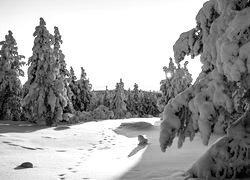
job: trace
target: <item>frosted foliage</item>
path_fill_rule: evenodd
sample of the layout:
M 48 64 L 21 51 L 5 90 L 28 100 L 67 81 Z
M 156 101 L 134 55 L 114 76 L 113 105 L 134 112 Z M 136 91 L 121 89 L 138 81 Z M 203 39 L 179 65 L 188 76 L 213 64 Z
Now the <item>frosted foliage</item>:
M 11 31 L 9 31 L 7 36 L 6 34 L 5 39 L 5 40 L 1 42 L 0 43 L 1 48 L 0 51 L 0 120 L 20 120 L 22 111 L 21 107 L 22 89 L 21 80 L 20 82 L 19 76 L 24 76 L 24 71 L 20 68 L 26 63 L 20 60 L 25 57 L 23 56 L 18 54 L 18 50 L 16 41 L 15 40 Z
M 112 102 L 112 109 L 114 113 L 114 118 L 116 119 L 120 119 L 125 118 L 127 110 L 125 101 L 124 84 L 122 81 L 122 79 L 120 79 L 120 82 L 116 84 L 116 87 L 114 96 Z
M 163 67 L 164 73 L 165 71 L 166 78 L 160 82 L 161 86 L 160 85 L 160 89 L 162 93 L 162 97 L 159 99 L 158 104 L 160 111 L 163 111 L 164 107 L 170 99 L 174 97 L 178 94 L 183 91 L 191 85 L 192 81 L 192 76 L 189 72 L 187 68 L 188 63 L 187 61 L 185 62 L 183 67 L 182 68 L 178 62 L 177 66 L 177 68 L 173 62 L 172 58 L 170 58 L 169 65 Z
M 33 49 L 33 55 L 29 59 L 28 80 L 24 86 L 28 90 L 23 100 L 23 106 L 25 111 L 25 115 L 28 120 L 41 124 L 51 125 L 56 123 L 62 120 L 63 109 L 67 104 L 67 94 L 64 81 L 64 78 L 60 72 L 60 61 L 59 63 L 60 56 L 59 49 L 61 41 L 56 38 L 56 42 L 54 37 L 48 31 L 45 26 L 46 24 L 42 17 L 40 20 L 40 25 L 36 27 L 36 29 L 33 35 L 35 37 Z M 53 50 L 52 45 L 54 48 Z
M 70 81 L 69 85 L 72 95 L 71 97 L 72 103 L 73 106 L 76 111 L 88 111 L 90 106 L 92 95 L 91 91 L 92 85 L 88 82 L 90 81 L 86 78 L 87 76 L 87 75 L 84 69 L 81 66 L 81 75 L 79 80 L 78 81 L 76 77 L 73 69 L 71 66 L 70 71 Z
M 192 57 L 199 55 L 202 63 L 202 71 L 194 84 L 174 98 L 165 106 L 163 120 L 161 124 L 160 141 L 160 145 L 163 152 L 172 144 L 174 138 L 178 136 L 178 147 L 181 147 L 187 136 L 192 140 L 196 132 L 200 132 L 203 144 L 208 144 L 211 133 L 216 132 L 226 133 L 225 137 L 217 142 L 196 162 L 192 168 L 188 171 L 191 177 L 199 177 L 204 178 L 215 177 L 224 178 L 245 177 L 250 175 L 248 170 L 250 164 L 248 156 L 249 144 L 248 140 L 249 136 L 248 129 L 250 109 L 248 108 L 250 95 L 249 91 L 250 87 L 250 20 L 250 4 L 248 0 L 210 0 L 204 4 L 196 17 L 197 26 L 189 31 L 182 33 L 173 47 L 175 60 L 179 64 L 188 54 Z

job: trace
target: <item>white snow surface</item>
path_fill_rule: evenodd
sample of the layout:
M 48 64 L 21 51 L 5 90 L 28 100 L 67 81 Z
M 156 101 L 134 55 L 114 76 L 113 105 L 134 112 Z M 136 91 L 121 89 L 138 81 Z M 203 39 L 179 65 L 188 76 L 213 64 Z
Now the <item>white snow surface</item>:
M 0 121 L 0 180 L 57 180 L 80 180 L 84 179 L 99 180 L 178 180 L 184 179 L 184 173 L 201 154 L 209 147 L 202 145 L 201 140 L 198 134 L 191 143 L 187 139 L 181 149 L 177 149 L 177 142 L 175 141 L 172 146 L 165 153 L 161 153 L 159 144 L 160 118 L 136 118 L 138 119 L 114 120 L 110 120 L 95 122 L 90 122 L 77 125 L 73 125 L 68 128 L 61 128 L 61 130 L 55 130 L 55 126 L 50 128 L 35 126 L 25 123 L 20 124 L 7 121 Z M 117 128 L 122 122 L 148 122 L 154 125 L 153 128 L 148 129 L 132 128 Z M 143 147 L 137 146 L 138 142 L 137 137 L 140 133 L 149 139 L 149 144 Z M 23 169 L 14 169 L 23 162 L 32 162 L 35 168 Z M 210 140 L 210 143 L 214 142 L 218 137 L 213 136 Z

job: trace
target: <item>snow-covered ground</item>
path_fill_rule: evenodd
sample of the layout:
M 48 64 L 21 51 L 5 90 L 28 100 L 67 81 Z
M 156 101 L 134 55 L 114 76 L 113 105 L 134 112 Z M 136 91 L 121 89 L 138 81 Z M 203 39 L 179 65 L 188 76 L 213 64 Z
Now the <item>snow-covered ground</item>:
M 49 128 L 34 126 L 25 123 L 21 124 L 5 121 L 0 121 L 0 179 L 3 180 L 62 180 L 81 180 L 85 179 L 104 180 L 110 180 L 114 179 L 121 180 L 158 180 L 162 179 L 167 180 L 183 179 L 182 175 L 190 166 L 208 147 L 202 145 L 200 137 L 196 136 L 192 143 L 186 140 L 182 149 L 177 149 L 176 142 L 174 142 L 173 146 L 164 153 L 160 151 L 158 139 L 159 135 L 160 122 L 159 118 L 150 118 L 144 119 L 111 120 L 96 122 L 90 122 L 77 125 L 73 125 L 68 128 L 57 128 L 53 127 Z M 154 126 L 148 129 L 140 128 L 131 128 L 127 127 L 117 128 L 122 122 L 139 122 L 137 121 L 151 122 Z M 149 139 L 149 144 L 144 147 L 137 146 L 138 142 L 137 137 L 140 133 Z M 33 163 L 34 168 L 26 169 L 14 169 L 20 164 L 27 161 Z M 212 142 L 218 137 L 213 137 L 211 141 Z

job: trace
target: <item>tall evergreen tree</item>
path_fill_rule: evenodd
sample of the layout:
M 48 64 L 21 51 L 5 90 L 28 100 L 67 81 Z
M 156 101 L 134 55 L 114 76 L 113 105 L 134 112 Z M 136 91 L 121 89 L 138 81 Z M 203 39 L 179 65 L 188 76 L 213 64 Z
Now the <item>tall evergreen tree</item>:
M 35 37 L 33 49 L 33 55 L 29 58 L 28 65 L 29 65 L 28 72 L 28 80 L 25 84 L 25 86 L 28 91 L 23 100 L 23 104 L 26 114 L 25 114 L 28 119 L 39 124 L 45 124 L 50 126 L 56 123 L 62 119 L 63 109 L 67 104 L 66 96 L 64 97 L 65 93 L 64 80 L 60 76 L 60 68 L 59 64 L 56 59 L 52 46 L 55 42 L 54 36 L 50 34 L 46 28 L 46 24 L 43 18 L 40 18 L 40 24 L 35 29 L 33 36 Z
M 59 31 L 58 27 L 54 27 L 54 47 L 53 52 L 57 65 L 59 68 L 58 80 L 59 79 L 61 79 L 63 81 L 65 89 L 65 91 L 62 91 L 66 94 L 62 95 L 66 98 L 67 102 L 67 106 L 63 109 L 64 112 L 68 112 L 73 113 L 74 111 L 74 110 L 71 99 L 72 99 L 72 95 L 73 95 L 70 88 L 68 84 L 68 80 L 70 76 L 70 74 L 66 67 L 65 56 L 62 51 L 60 46 L 63 43 L 61 35 Z
M 9 33 L 5 37 L 5 41 L 0 42 L 1 47 L 0 54 L 0 120 L 4 119 L 15 120 L 19 120 L 21 115 L 21 108 L 22 90 L 22 86 L 20 81 L 19 76 L 24 76 L 24 72 L 21 68 L 25 63 L 26 62 L 20 60 L 25 57 L 23 56 L 18 54 L 18 50 L 16 41 L 15 40 L 11 31 L 7 32 Z
M 112 109 L 114 113 L 114 118 L 117 119 L 121 119 L 126 117 L 126 112 L 127 110 L 125 101 L 124 84 L 122 81 L 122 79 L 120 79 L 120 82 L 116 84 L 116 87 L 114 96 L 112 102 Z

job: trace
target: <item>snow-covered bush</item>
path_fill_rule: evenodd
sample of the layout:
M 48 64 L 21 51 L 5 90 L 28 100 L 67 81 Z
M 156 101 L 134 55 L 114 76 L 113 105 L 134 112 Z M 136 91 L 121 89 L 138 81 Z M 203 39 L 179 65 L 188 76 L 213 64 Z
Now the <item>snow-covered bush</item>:
M 179 137 L 178 146 L 181 147 L 186 137 L 188 137 L 192 140 L 196 132 L 200 132 L 203 143 L 207 145 L 212 132 L 217 129 L 224 130 L 228 128 L 226 136 L 212 146 L 194 165 L 188 172 L 194 177 L 206 178 L 215 177 L 224 178 L 245 177 L 249 177 L 249 140 L 250 135 L 248 129 L 250 128 L 249 115 L 250 110 L 249 106 L 250 92 L 249 94 L 250 84 L 250 36 L 250 4 L 248 0 L 210 0 L 203 5 L 196 17 L 197 26 L 189 31 L 181 34 L 174 46 L 174 54 L 176 63 L 180 63 L 188 54 L 192 57 L 199 55 L 202 63 L 202 71 L 194 84 L 178 95 L 165 106 L 163 116 L 163 122 L 161 123 L 160 142 L 162 151 L 172 144 L 174 138 Z
M 68 123 L 73 124 L 82 122 L 86 122 L 93 121 L 94 119 L 91 112 L 81 111 L 83 112 L 78 111 L 77 110 L 71 118 L 70 116 Z
M 93 119 L 97 120 L 101 120 L 112 119 L 114 117 L 114 113 L 113 112 L 109 110 L 109 108 L 103 105 L 100 105 L 100 106 L 96 108 L 96 109 L 91 112 Z
M 20 68 L 26 63 L 20 59 L 24 58 L 24 56 L 18 54 L 18 50 L 16 41 L 15 40 L 11 31 L 9 31 L 7 36 L 6 34 L 5 39 L 5 40 L 0 42 L 1 49 L 0 52 L 0 120 L 20 120 L 21 115 L 22 111 L 21 107 L 22 93 L 22 87 L 21 82 L 19 78 L 19 76 L 24 76 L 24 71 Z

